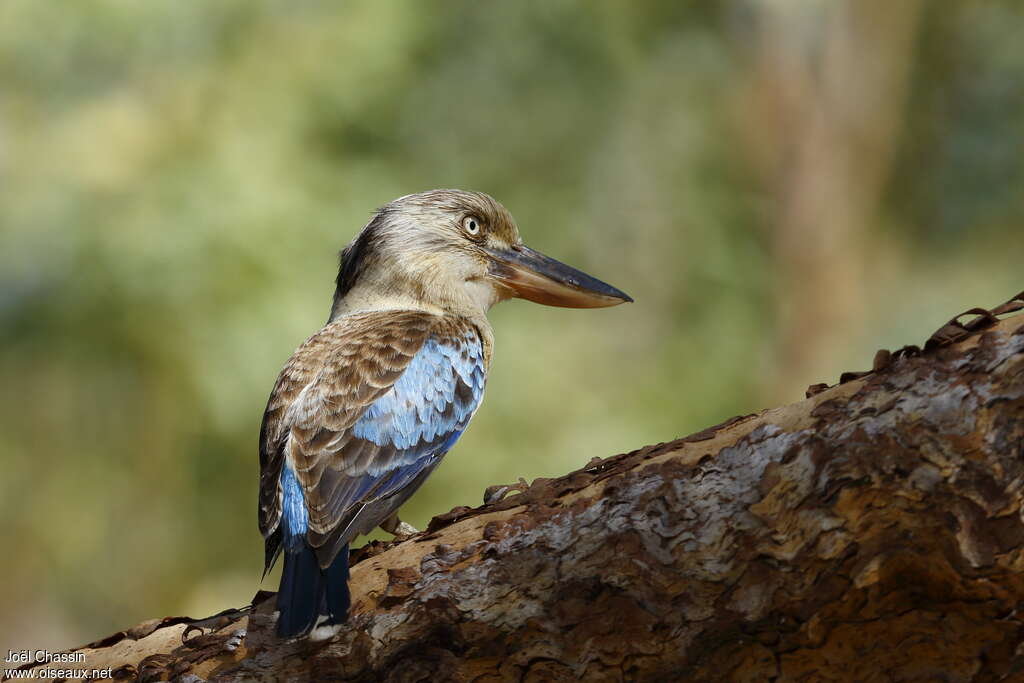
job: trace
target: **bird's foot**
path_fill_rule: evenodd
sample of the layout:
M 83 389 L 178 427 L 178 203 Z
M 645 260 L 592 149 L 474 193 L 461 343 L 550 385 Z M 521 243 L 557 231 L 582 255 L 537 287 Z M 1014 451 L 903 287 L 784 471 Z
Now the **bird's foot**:
M 513 491 L 521 493 L 526 491 L 529 487 L 529 485 L 524 478 L 520 477 L 517 483 L 509 484 L 503 484 L 490 486 L 485 489 L 483 499 L 484 505 L 498 502 Z
M 419 533 L 417 529 L 409 524 L 400 520 L 396 512 L 379 525 L 382 530 L 397 537 L 404 537 Z
M 204 629 L 210 633 L 222 629 L 232 623 L 239 621 L 242 617 L 250 615 L 252 611 L 252 605 L 244 607 L 228 609 L 219 613 L 203 619 L 192 620 L 181 634 L 182 642 L 187 641 L 193 631 L 197 631 L 200 635 L 204 635 Z M 237 647 L 245 637 L 245 629 L 238 629 L 233 631 L 227 643 L 229 650 Z
M 233 652 L 239 648 L 243 643 L 247 633 L 247 629 L 242 628 L 233 630 L 228 640 L 225 643 L 224 647 L 229 652 Z
M 333 623 L 329 617 L 321 616 L 308 635 L 309 640 L 316 642 L 328 640 L 341 631 L 343 624 Z

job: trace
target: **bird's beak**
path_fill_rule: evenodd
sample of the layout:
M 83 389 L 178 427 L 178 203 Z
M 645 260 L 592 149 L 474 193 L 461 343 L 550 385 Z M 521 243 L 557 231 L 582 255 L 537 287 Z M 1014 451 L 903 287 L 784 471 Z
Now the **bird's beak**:
M 538 303 L 553 306 L 577 308 L 609 307 L 634 300 L 616 288 L 589 275 L 523 245 L 513 245 L 506 248 L 487 249 L 491 259 L 490 276 L 516 296 Z

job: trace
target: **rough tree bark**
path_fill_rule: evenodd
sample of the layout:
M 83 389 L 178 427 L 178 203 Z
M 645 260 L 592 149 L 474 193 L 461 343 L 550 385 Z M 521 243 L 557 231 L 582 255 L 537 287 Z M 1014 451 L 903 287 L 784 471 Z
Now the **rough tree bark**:
M 985 310 L 982 314 L 966 327 L 947 324 L 925 348 L 878 355 L 875 369 L 828 389 L 818 386 L 806 401 L 738 418 L 686 438 L 601 460 L 560 479 L 542 480 L 477 509 L 456 509 L 433 520 L 428 530 L 400 543 L 374 546 L 354 556 L 352 626 L 328 643 L 275 641 L 270 594 L 258 594 L 253 609 L 232 611 L 199 623 L 181 618 L 150 622 L 81 649 L 89 667 L 114 667 L 116 676 L 149 680 L 392 680 L 396 681 L 615 680 L 1024 680 L 1024 521 L 1024 314 L 998 321 Z

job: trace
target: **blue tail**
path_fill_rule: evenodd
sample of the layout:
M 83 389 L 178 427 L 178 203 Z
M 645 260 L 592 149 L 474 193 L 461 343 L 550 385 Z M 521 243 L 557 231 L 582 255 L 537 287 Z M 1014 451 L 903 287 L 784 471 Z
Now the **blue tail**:
M 285 550 L 283 570 L 276 604 L 280 613 L 277 624 L 278 637 L 287 638 L 306 634 L 315 626 L 345 623 L 350 603 L 350 596 L 347 583 L 349 574 L 347 544 L 340 549 L 331 565 L 325 571 L 320 568 L 312 548 L 303 541 L 297 551 Z

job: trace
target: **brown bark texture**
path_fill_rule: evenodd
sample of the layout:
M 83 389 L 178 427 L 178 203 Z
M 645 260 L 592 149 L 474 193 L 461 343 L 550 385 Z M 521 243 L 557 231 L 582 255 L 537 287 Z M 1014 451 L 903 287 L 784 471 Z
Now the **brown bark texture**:
M 1001 319 L 979 309 L 970 324 L 949 323 L 924 347 L 879 354 L 874 372 L 850 375 L 833 388 L 813 387 L 805 401 L 739 418 L 685 438 L 601 460 L 566 476 L 499 492 L 477 509 L 459 508 L 434 519 L 427 530 L 400 542 L 373 545 L 352 555 L 353 614 L 348 627 L 326 643 L 275 640 L 271 594 L 258 594 L 251 609 L 233 610 L 200 622 L 178 617 L 150 622 L 80 649 L 89 667 L 113 667 L 115 678 L 154 680 L 560 681 L 719 681 L 973 681 L 1024 680 L 1024 429 L 1024 314 Z

